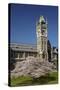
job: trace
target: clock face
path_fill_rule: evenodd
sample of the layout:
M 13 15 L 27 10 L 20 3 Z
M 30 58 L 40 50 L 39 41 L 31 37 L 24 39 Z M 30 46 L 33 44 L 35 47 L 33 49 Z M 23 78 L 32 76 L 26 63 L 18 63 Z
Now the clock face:
M 41 26 L 43 29 L 46 29 L 46 23 L 42 23 Z

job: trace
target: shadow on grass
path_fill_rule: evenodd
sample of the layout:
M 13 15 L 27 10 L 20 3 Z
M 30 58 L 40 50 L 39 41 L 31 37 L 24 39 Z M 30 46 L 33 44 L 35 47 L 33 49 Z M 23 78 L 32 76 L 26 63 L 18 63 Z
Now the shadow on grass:
M 35 85 L 39 85 L 50 84 L 48 83 L 52 84 L 56 84 L 56 81 L 58 81 L 58 78 L 56 77 L 58 77 L 56 73 L 55 77 L 52 73 L 51 75 L 49 74 L 44 75 L 46 76 L 42 76 L 38 78 L 34 78 L 28 77 L 30 78 L 26 77 L 22 77 L 22 81 L 23 80 L 21 83 L 20 81 L 19 83 L 17 79 L 17 84 L 16 82 L 14 85 L 11 86 L 24 86 Z M 49 83 L 52 81 L 53 81 L 53 83 Z M 21 79 L 19 80 L 21 81 Z M 24 79 L 25 79 L 26 80 L 24 80 Z
M 48 75 L 46 76 L 42 76 L 38 78 L 36 79 L 38 80 L 33 80 L 33 82 L 36 82 L 38 84 L 47 84 L 48 82 L 56 80 L 56 78 L 55 77 L 51 77 Z
M 43 76 L 42 76 L 38 78 L 34 78 L 31 80 L 27 80 L 21 83 L 17 83 L 16 85 L 18 86 L 22 86 L 33 85 L 46 84 L 48 84 L 48 82 L 53 81 L 57 80 L 56 79 L 55 77 Z

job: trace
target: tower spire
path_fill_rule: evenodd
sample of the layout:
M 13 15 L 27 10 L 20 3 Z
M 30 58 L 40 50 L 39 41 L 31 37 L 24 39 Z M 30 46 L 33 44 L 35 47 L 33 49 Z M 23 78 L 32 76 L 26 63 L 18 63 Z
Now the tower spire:
M 41 21 L 45 22 L 45 20 L 43 16 L 40 16 L 39 22 L 43 22 Z
M 42 59 L 47 60 L 48 56 L 47 47 L 47 19 L 45 20 L 43 16 L 40 16 L 39 20 L 38 21 L 39 24 L 36 25 L 36 29 L 37 39 L 37 49 L 40 60 L 44 60 Z

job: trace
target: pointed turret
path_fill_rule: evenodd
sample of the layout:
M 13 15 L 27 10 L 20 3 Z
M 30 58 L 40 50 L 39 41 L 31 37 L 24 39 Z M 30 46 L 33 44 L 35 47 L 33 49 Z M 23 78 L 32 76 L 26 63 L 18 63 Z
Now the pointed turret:
M 42 23 L 40 22 L 45 22 L 45 20 L 43 16 L 40 16 L 39 22 Z

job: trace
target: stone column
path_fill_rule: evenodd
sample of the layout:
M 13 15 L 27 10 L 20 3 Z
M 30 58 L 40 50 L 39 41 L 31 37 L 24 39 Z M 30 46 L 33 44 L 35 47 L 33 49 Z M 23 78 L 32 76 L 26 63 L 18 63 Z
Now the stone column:
M 28 51 L 28 55 L 29 57 L 29 53 Z
M 23 58 L 25 58 L 25 51 L 23 54 Z
M 15 58 L 14 53 L 13 51 L 12 55 L 13 54 L 12 58 Z
M 17 59 L 19 59 L 19 52 L 18 55 Z

